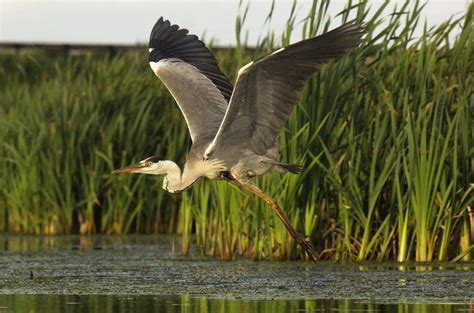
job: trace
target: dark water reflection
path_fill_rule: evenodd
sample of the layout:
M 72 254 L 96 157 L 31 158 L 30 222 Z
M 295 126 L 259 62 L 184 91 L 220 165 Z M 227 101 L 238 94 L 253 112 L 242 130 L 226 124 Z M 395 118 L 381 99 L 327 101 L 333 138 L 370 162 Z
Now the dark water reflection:
M 242 313 L 265 312 L 269 313 L 290 312 L 394 312 L 401 313 L 474 312 L 474 263 L 430 263 L 426 264 L 410 263 L 386 263 L 278 262 L 257 262 L 241 259 L 231 262 L 222 262 L 213 258 L 199 256 L 196 252 L 185 258 L 179 254 L 179 238 L 163 236 L 24 236 L 0 234 L 0 312 L 101 312 L 189 312 L 196 313 L 217 312 Z
M 223 312 L 230 313 L 249 313 L 258 312 L 271 313 L 304 312 L 386 312 L 401 313 L 474 312 L 474 305 L 462 303 L 440 304 L 413 303 L 397 304 L 380 304 L 367 302 L 343 300 L 257 300 L 196 298 L 188 296 L 144 296 L 76 295 L 0 295 L 0 312 L 27 312 L 31 313 L 42 312 L 64 312 L 68 313 L 83 312 L 99 313 L 136 312 L 193 313 Z

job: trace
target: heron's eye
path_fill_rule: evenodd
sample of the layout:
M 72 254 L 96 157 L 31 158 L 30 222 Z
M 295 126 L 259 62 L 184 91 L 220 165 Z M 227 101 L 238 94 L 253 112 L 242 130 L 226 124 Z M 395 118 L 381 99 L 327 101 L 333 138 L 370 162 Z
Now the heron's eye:
M 152 166 L 153 164 L 153 162 L 149 161 L 147 161 L 146 164 L 146 166 Z

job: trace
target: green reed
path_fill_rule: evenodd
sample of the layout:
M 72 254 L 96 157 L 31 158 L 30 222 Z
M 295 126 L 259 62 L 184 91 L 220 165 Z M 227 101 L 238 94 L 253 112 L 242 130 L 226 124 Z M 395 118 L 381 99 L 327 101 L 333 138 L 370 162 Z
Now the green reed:
M 345 9 L 336 17 L 328 16 L 329 0 L 315 0 L 306 17 L 297 16 L 295 6 L 291 11 L 283 34 L 262 34 L 257 47 L 252 50 L 246 48 L 245 20 L 249 7 L 242 7 L 236 22 L 237 48 L 215 51 L 224 70 L 234 81 L 238 68 L 253 59 L 291 42 L 298 25 L 302 23 L 302 36 L 306 38 L 323 32 L 355 17 L 366 22 L 368 34 L 362 46 L 353 53 L 325 66 L 309 80 L 300 102 L 280 137 L 281 160 L 305 165 L 302 175 L 272 174 L 256 179 L 257 184 L 281 204 L 295 227 L 312 239 L 322 259 L 348 260 L 471 260 L 473 255 L 474 151 L 472 24 L 473 5 L 465 13 L 429 30 L 420 18 L 423 8 L 419 1 L 402 3 L 392 14 L 387 14 L 388 1 L 370 9 L 367 1 L 348 1 Z M 298 259 L 304 255 L 266 204 L 227 182 L 200 181 L 182 195 L 170 195 L 161 190 L 161 179 L 136 175 L 112 176 L 110 170 L 152 155 L 158 155 L 184 164 L 190 143 L 184 120 L 169 94 L 148 68 L 145 55 L 123 55 L 51 56 L 38 52 L 33 55 L 0 56 L 0 138 L 2 142 L 0 164 L 0 230 L 40 234 L 75 233 L 182 233 L 182 253 L 187 253 L 194 239 L 199 253 L 230 259 L 241 256 L 257 259 Z M 417 39 L 412 33 L 418 24 L 425 30 Z M 272 3 L 265 25 L 272 20 Z M 452 36 L 455 27 L 462 28 L 458 36 Z

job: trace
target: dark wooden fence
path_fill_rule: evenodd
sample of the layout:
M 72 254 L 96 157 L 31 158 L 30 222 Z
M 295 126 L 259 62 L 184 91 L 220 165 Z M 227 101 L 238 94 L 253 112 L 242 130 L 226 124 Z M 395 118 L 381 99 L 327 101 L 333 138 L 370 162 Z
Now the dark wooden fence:
M 39 51 L 54 54 L 60 54 L 79 55 L 93 53 L 104 53 L 113 55 L 119 53 L 147 53 L 147 46 L 138 44 L 136 45 L 105 45 L 83 44 L 54 44 L 32 43 L 1 42 L 0 42 L 0 54 L 27 54 L 34 53 Z M 214 47 L 213 50 L 228 50 L 233 48 Z M 254 51 L 250 47 L 248 51 Z
M 112 54 L 123 53 L 133 53 L 146 52 L 146 45 L 104 45 L 82 44 L 52 44 L 30 43 L 0 42 L 0 54 L 27 54 L 39 51 L 58 54 L 69 54 L 73 55 L 77 54 L 100 53 Z

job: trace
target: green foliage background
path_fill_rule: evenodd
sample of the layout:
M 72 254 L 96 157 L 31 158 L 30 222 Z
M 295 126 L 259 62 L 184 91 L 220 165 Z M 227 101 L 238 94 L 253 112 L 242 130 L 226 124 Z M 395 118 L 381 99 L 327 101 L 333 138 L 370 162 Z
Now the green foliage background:
M 322 259 L 390 260 L 471 260 L 474 236 L 474 131 L 472 24 L 473 4 L 469 6 L 465 15 L 424 31 L 419 38 L 413 38 L 413 31 L 420 22 L 422 7 L 418 1 L 402 4 L 390 15 L 384 14 L 388 1 L 370 9 L 367 1 L 347 2 L 347 8 L 336 18 L 327 16 L 329 1 L 314 1 L 312 9 L 303 21 L 303 37 L 309 37 L 326 31 L 352 16 L 367 23 L 368 34 L 362 47 L 352 54 L 328 65 L 310 79 L 299 104 L 280 137 L 282 160 L 305 165 L 302 175 L 270 175 L 256 179 L 259 186 L 278 200 L 296 227 L 310 237 Z M 151 155 L 160 155 L 183 164 L 190 142 L 184 120 L 170 95 L 148 68 L 146 50 L 142 54 L 67 56 L 39 53 L 0 57 L 0 231 L 41 234 L 90 233 L 124 234 L 134 232 L 183 234 L 182 253 L 187 253 L 191 240 L 195 239 L 200 252 L 227 259 L 242 255 L 255 259 L 295 259 L 304 256 L 270 209 L 263 203 L 225 182 L 201 181 L 183 195 L 169 195 L 160 189 L 161 179 L 136 175 L 111 176 L 111 170 Z M 223 69 L 233 80 L 241 65 L 288 42 L 298 20 L 293 9 L 281 38 L 271 33 L 264 35 L 255 50 L 246 49 L 242 31 L 248 9 L 244 8 L 236 20 L 237 48 L 215 51 Z M 454 39 L 452 33 L 457 26 L 461 31 Z M 267 22 L 273 17 L 270 10 Z

